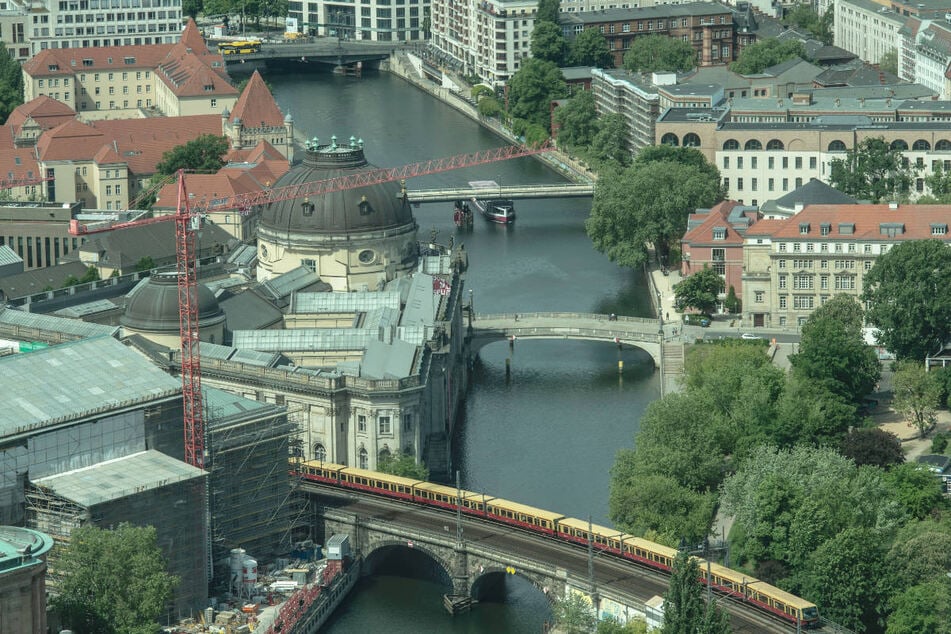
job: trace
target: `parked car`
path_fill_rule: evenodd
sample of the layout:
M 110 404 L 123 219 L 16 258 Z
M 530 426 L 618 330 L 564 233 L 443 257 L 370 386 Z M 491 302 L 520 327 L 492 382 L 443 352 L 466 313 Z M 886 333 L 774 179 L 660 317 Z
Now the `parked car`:
M 757 340 L 762 339 L 762 337 L 758 335 L 751 333 L 744 333 L 741 335 L 741 339 L 748 340 Z

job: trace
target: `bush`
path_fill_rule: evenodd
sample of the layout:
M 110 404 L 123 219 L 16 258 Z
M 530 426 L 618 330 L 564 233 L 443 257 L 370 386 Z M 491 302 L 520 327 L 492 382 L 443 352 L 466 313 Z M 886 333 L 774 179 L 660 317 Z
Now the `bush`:
M 933 439 L 931 447 L 931 453 L 936 454 L 943 454 L 947 448 L 949 441 L 948 434 L 942 433 L 938 433 Z

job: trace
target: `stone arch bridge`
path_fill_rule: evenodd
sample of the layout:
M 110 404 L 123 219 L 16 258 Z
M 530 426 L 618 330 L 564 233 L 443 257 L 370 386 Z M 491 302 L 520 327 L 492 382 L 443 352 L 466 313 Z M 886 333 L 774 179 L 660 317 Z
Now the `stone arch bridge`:
M 470 315 L 470 349 L 475 353 L 485 345 L 494 341 L 532 339 L 568 339 L 612 342 L 637 347 L 647 352 L 652 357 L 655 366 L 663 371 L 663 352 L 664 338 L 661 321 L 654 318 L 643 318 L 587 313 L 555 312 L 532 312 L 525 313 L 483 314 L 475 313 Z

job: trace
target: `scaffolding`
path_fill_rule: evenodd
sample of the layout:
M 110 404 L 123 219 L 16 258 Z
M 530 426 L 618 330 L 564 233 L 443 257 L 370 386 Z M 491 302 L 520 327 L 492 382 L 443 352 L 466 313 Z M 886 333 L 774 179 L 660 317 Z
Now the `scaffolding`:
M 27 482 L 25 497 L 26 507 L 26 526 L 47 534 L 54 539 L 54 544 L 47 556 L 48 569 L 46 583 L 48 590 L 55 594 L 62 580 L 57 563 L 63 552 L 70 544 L 72 531 L 87 523 L 89 519 L 89 510 L 85 507 L 58 495 L 49 488 Z

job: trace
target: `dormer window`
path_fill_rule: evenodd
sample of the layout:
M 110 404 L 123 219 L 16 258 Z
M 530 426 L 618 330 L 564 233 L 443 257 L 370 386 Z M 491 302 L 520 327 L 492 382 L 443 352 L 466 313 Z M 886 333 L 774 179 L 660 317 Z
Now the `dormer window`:
M 51 71 L 57 71 L 60 69 L 59 68 L 58 64 L 49 64 L 48 66 L 48 70 Z
M 136 58 L 134 57 L 125 57 L 123 62 L 127 65 L 134 65 L 136 62 Z
M 808 235 L 810 230 L 810 224 L 808 223 L 800 223 L 799 226 L 799 231 L 800 235 Z
M 891 237 L 895 237 L 904 234 L 904 223 L 880 223 L 880 234 Z
M 82 65 L 85 67 L 90 67 L 94 65 L 94 60 L 89 58 L 84 58 L 82 61 Z
M 368 201 L 367 201 L 365 196 L 363 196 L 361 201 L 359 204 L 360 215 L 368 215 L 373 212 L 373 209 Z
M 712 232 L 712 236 L 714 240 L 726 240 L 727 231 L 726 227 L 714 227 Z
M 838 229 L 840 235 L 850 235 L 854 234 L 855 227 L 854 223 L 840 223 Z
M 931 235 L 936 236 L 942 236 L 947 234 L 947 224 L 939 224 L 933 223 L 929 226 L 931 227 Z
M 315 205 L 307 200 L 306 200 L 301 204 L 302 212 L 303 216 L 312 216 L 315 209 Z
M 822 223 L 820 226 L 820 233 L 822 236 L 826 236 L 830 234 L 831 230 L 831 224 L 829 223 Z

